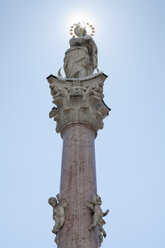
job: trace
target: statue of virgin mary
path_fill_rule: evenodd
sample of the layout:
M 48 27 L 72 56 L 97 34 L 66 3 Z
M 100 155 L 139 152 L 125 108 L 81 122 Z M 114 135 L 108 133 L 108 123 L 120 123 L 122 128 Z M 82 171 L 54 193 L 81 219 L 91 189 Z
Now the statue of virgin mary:
M 70 48 L 66 51 L 64 61 L 64 70 L 67 78 L 80 78 L 88 76 L 92 74 L 95 69 L 97 69 L 97 63 L 98 65 L 97 58 L 97 47 L 94 41 L 90 35 L 87 35 L 87 31 L 84 27 L 83 28 L 79 22 L 75 27 L 74 32 L 76 36 L 76 37 L 70 39 Z

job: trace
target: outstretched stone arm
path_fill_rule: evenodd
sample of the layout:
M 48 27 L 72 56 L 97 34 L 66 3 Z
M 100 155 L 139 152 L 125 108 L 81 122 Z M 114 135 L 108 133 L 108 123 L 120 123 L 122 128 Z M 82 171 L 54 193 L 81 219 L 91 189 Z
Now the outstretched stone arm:
M 103 213 L 103 216 L 105 216 L 109 213 L 109 209 L 107 209 L 106 212 Z
M 56 196 L 56 197 L 59 203 L 60 199 L 60 195 L 59 192 Z

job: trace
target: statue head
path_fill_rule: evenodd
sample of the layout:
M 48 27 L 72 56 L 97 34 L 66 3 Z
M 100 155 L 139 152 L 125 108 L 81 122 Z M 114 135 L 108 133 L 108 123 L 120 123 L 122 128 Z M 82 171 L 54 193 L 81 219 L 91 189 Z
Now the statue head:
M 86 22 L 86 23 L 84 22 L 80 23 L 79 21 L 78 23 L 74 23 L 70 28 L 70 36 L 71 34 L 72 38 L 75 38 L 75 34 L 78 37 L 82 37 L 86 35 L 87 35 L 87 29 L 88 31 L 91 30 L 90 36 L 94 36 L 95 30 L 95 28 L 90 23 Z
M 75 32 L 76 36 L 81 37 L 85 36 L 87 33 L 85 26 L 84 28 L 79 22 L 74 29 L 74 34 Z
M 55 197 L 51 197 L 48 199 L 48 203 L 53 207 L 56 207 L 57 205 L 57 201 Z
M 94 200 L 95 204 L 100 205 L 102 204 L 102 202 L 101 198 L 98 194 L 93 197 L 93 202 Z

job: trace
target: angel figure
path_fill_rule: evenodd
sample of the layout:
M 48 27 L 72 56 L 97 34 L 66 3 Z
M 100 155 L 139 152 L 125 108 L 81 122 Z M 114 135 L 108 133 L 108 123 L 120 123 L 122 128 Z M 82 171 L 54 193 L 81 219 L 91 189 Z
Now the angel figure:
M 91 230 L 97 226 L 98 226 L 99 230 L 99 245 L 100 247 L 103 240 L 103 236 L 106 237 L 106 233 L 104 229 L 103 230 L 103 225 L 107 223 L 103 220 L 103 217 L 107 215 L 109 211 L 110 210 L 106 210 L 106 212 L 103 212 L 100 206 L 101 206 L 102 202 L 101 198 L 98 194 L 93 197 L 93 201 L 87 203 L 87 207 L 92 210 L 93 214 L 93 221 L 90 227 L 89 226 L 89 230 Z
M 65 208 L 67 207 L 67 203 L 65 199 L 64 198 L 60 198 L 60 195 L 58 194 L 56 195 L 57 199 L 54 197 L 49 198 L 48 202 L 53 208 L 53 219 L 55 222 L 55 224 L 52 230 L 53 233 L 57 235 L 58 231 L 61 229 L 64 224 L 65 220 Z M 57 240 L 55 237 L 55 241 L 57 244 Z

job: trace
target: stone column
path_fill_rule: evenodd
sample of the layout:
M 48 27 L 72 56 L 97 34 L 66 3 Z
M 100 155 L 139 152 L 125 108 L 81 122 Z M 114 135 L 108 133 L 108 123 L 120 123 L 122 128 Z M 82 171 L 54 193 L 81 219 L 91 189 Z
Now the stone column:
M 96 193 L 96 178 L 95 159 L 94 142 L 95 136 L 95 132 L 91 128 L 86 125 L 80 124 L 73 124 L 67 128 L 63 134 L 63 147 L 62 166 L 61 177 L 60 196 L 66 199 L 68 203 L 68 207 L 66 209 L 66 219 L 64 227 L 61 230 L 59 236 L 59 248 L 70 248 L 68 247 L 76 248 L 81 247 L 90 248 L 94 248 L 98 247 L 97 230 L 88 231 L 92 222 L 92 218 L 89 210 L 86 205 L 87 202 L 91 200 Z
M 57 240 L 58 248 L 99 248 L 98 227 L 89 231 L 89 228 L 92 222 L 92 215 L 90 211 L 87 207 L 87 203 L 93 199 L 93 196 L 97 194 L 95 157 L 95 149 L 94 142 L 98 129 L 103 129 L 103 119 L 107 116 L 110 109 L 103 103 L 103 84 L 106 77 L 103 73 L 91 75 L 92 77 L 81 80 L 76 79 L 72 80 L 63 80 L 52 75 L 47 78 L 50 84 L 51 93 L 53 97 L 53 102 L 58 107 L 54 107 L 50 113 L 50 118 L 54 117 L 54 120 L 57 122 L 56 131 L 60 133 L 63 139 L 63 144 L 62 165 L 61 174 L 60 197 L 65 199 L 68 204 L 65 213 L 65 222 L 63 226 L 57 234 Z

